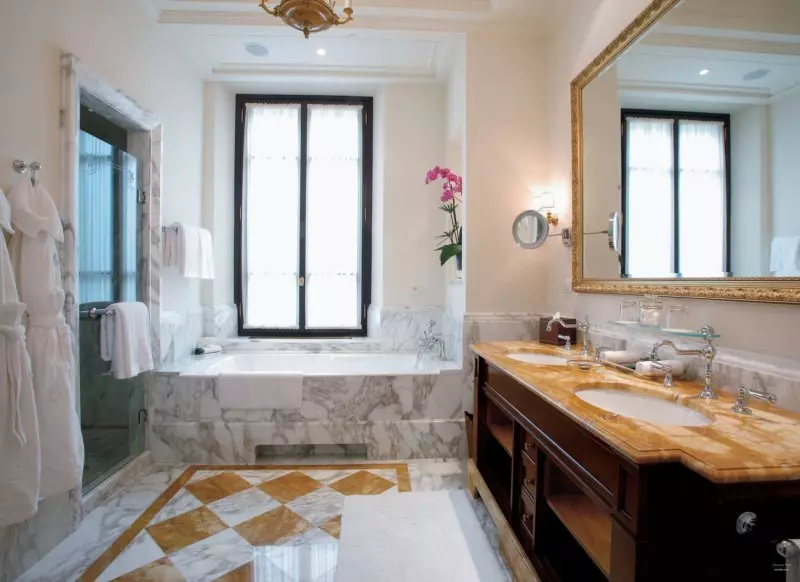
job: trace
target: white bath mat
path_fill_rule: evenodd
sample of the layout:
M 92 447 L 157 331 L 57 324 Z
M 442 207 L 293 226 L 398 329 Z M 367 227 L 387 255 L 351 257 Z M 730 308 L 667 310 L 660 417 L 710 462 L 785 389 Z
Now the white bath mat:
M 461 490 L 408 493 L 396 495 L 348 496 L 344 505 L 336 582 L 440 582 L 444 581 L 471 582 L 505 582 L 507 578 L 501 568 L 498 557 L 488 542 L 465 491 Z

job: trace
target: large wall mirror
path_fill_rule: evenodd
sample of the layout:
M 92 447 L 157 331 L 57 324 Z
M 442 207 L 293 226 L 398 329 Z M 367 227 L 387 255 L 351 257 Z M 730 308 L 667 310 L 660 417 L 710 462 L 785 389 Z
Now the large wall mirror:
M 572 84 L 574 198 L 573 284 L 577 292 L 652 294 L 751 301 L 800 302 L 800 0 L 655 0 Z M 609 245 L 609 216 L 617 217 L 617 245 Z

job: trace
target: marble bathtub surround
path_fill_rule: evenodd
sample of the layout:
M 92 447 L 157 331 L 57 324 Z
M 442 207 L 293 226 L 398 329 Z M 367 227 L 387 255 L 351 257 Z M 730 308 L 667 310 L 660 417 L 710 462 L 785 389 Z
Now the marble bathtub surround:
M 162 314 L 161 329 L 161 367 L 186 362 L 190 360 L 192 353 L 198 342 L 204 335 L 204 316 L 203 309 L 199 306 L 186 308 L 183 312 L 166 311 Z
M 800 415 L 753 402 L 753 416 L 744 416 L 730 411 L 736 399 L 726 393 L 717 400 L 709 401 L 697 399 L 697 388 L 695 383 L 677 381 L 673 389 L 663 388 L 660 383 L 604 368 L 589 374 L 562 367 L 525 364 L 508 358 L 507 353 L 529 350 L 550 354 L 563 354 L 565 350 L 532 342 L 495 342 L 472 345 L 473 351 L 524 385 L 621 454 L 637 464 L 660 462 L 680 462 L 713 482 L 725 483 L 791 480 L 800 479 Z M 650 395 L 681 404 L 697 411 L 713 420 L 709 425 L 700 427 L 656 425 L 609 413 L 586 403 L 574 394 L 584 386 L 599 383 L 617 389 Z
M 381 343 L 381 351 L 415 352 L 417 348 L 417 341 L 430 321 L 435 321 L 436 333 L 442 333 L 443 307 L 437 306 L 418 308 L 387 306 L 371 306 L 369 314 L 370 332 L 371 337 L 379 339 Z
M 231 304 L 229 305 L 205 305 L 202 307 L 203 315 L 203 336 L 221 339 L 238 337 L 238 317 L 236 305 Z
M 269 466 L 189 467 L 81 574 L 80 581 L 108 580 L 122 576 L 124 580 L 194 579 L 215 579 L 252 566 L 256 548 L 264 546 L 335 544 L 339 536 L 344 498 L 349 495 L 373 495 L 411 492 L 408 466 L 404 464 L 358 464 L 325 466 Z
M 149 391 L 148 445 L 157 463 L 255 463 L 257 448 L 266 445 L 364 445 L 368 459 L 456 458 L 464 457 L 466 444 L 462 407 L 462 389 L 460 371 L 420 376 L 328 376 L 303 378 L 302 406 L 296 410 L 235 410 L 222 408 L 218 397 L 216 377 L 185 377 L 174 373 L 157 373 L 152 376 Z

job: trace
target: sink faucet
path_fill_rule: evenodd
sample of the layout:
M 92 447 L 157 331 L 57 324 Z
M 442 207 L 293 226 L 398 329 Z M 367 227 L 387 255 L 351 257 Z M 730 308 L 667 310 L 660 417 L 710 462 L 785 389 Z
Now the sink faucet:
M 773 394 L 769 393 L 765 390 L 754 390 L 745 388 L 744 385 L 740 385 L 738 393 L 738 398 L 731 410 L 736 413 L 748 415 L 752 414 L 752 410 L 747 407 L 747 398 L 752 397 L 762 401 L 775 405 L 779 399 Z
M 714 329 L 709 326 L 705 326 L 699 331 L 703 336 L 705 343 L 702 347 L 691 349 L 680 349 L 670 340 L 662 340 L 656 343 L 653 347 L 650 354 L 650 360 L 654 361 L 658 360 L 658 350 L 663 347 L 668 347 L 672 349 L 676 355 L 683 356 L 702 356 L 705 361 L 704 386 L 698 397 L 704 399 L 709 400 L 718 398 L 714 392 L 712 387 L 713 367 L 713 361 L 716 355 L 716 349 L 713 343 Z
M 445 345 L 444 341 L 439 334 L 435 334 L 434 332 L 436 325 L 435 321 L 431 320 L 426 327 L 422 335 L 417 341 L 418 350 L 416 363 L 418 364 L 425 353 L 431 353 L 437 346 L 439 350 L 439 356 L 441 360 L 445 360 Z
M 571 337 L 567 335 L 562 335 L 560 334 L 556 337 L 560 340 L 566 341 L 565 342 L 565 348 L 568 352 L 571 348 Z
M 588 314 L 584 321 L 578 321 L 577 323 L 573 324 L 566 323 L 562 320 L 560 312 L 556 312 L 548 323 L 546 329 L 548 332 L 552 331 L 553 324 L 556 323 L 565 329 L 575 329 L 582 333 L 582 350 L 580 353 L 581 356 L 589 356 L 589 344 L 588 333 L 591 327 L 588 318 Z M 570 350 L 570 343 L 568 342 L 566 347 Z M 557 339 L 565 339 L 562 335 Z

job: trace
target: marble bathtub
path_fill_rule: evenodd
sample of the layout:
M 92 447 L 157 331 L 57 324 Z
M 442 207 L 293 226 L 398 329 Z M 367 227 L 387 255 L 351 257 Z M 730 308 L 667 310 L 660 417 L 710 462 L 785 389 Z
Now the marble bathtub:
M 266 352 L 215 356 L 180 369 L 153 373 L 149 386 L 148 446 L 156 463 L 251 464 L 256 462 L 256 448 L 266 446 L 285 447 L 300 446 L 357 445 L 366 448 L 367 459 L 465 458 L 466 440 L 462 408 L 463 374 L 454 363 L 427 361 L 416 367 L 416 355 L 376 353 L 356 354 L 302 354 Z M 218 375 L 249 372 L 303 373 L 301 408 L 292 410 L 268 409 L 242 410 L 221 408 L 217 390 Z

